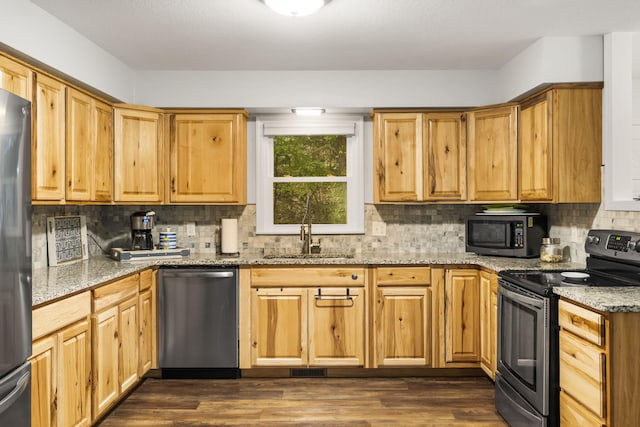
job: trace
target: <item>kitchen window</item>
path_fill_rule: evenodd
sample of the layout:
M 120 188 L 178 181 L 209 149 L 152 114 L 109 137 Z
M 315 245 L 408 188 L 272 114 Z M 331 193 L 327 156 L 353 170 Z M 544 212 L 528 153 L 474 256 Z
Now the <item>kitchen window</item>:
M 298 234 L 305 214 L 307 196 L 309 200 L 314 234 L 356 234 L 364 232 L 364 194 L 363 171 L 363 120 L 361 116 L 329 115 L 314 119 L 283 116 L 259 117 L 256 121 L 257 139 L 256 150 L 257 234 Z

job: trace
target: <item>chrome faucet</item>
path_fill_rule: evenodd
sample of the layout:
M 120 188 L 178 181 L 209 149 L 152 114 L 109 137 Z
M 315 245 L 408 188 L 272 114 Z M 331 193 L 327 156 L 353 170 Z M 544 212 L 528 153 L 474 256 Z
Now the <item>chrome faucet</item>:
M 300 238 L 303 242 L 302 253 L 305 254 L 320 253 L 321 248 L 320 247 L 319 240 L 315 246 L 313 242 L 312 229 L 311 204 L 310 199 L 310 194 L 307 194 L 305 209 L 305 212 L 302 221 L 300 234 Z

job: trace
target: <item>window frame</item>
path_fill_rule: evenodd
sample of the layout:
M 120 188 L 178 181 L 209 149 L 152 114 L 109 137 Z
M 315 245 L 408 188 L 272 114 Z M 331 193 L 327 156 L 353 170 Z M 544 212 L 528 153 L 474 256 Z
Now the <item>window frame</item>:
M 313 233 L 319 235 L 344 234 L 364 234 L 364 151 L 363 147 L 364 131 L 364 121 L 362 115 L 348 115 L 326 114 L 322 116 L 310 118 L 290 115 L 272 115 L 256 117 L 256 234 L 300 234 L 300 224 L 273 224 L 273 186 L 275 182 L 347 182 L 347 224 L 313 224 Z M 353 129 L 353 133 L 347 136 L 347 177 L 295 177 L 289 178 L 274 177 L 274 135 L 312 135 L 335 134 L 342 129 Z

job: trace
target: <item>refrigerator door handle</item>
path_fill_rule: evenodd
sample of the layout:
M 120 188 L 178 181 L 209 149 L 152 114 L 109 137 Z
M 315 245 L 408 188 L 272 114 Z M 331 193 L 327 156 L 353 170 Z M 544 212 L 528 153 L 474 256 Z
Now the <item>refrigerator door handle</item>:
M 30 372 L 27 371 L 20 377 L 16 384 L 14 388 L 5 398 L 0 401 L 0 414 L 1 414 L 15 403 L 15 402 L 22 394 L 26 389 L 29 383 Z

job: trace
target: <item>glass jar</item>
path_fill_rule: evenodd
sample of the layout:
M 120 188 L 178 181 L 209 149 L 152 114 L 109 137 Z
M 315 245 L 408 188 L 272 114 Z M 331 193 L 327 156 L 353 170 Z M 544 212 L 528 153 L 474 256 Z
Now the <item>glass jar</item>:
M 560 238 L 550 238 L 542 238 L 542 244 L 540 250 L 540 260 L 544 262 L 563 262 L 563 249 L 560 243 Z

